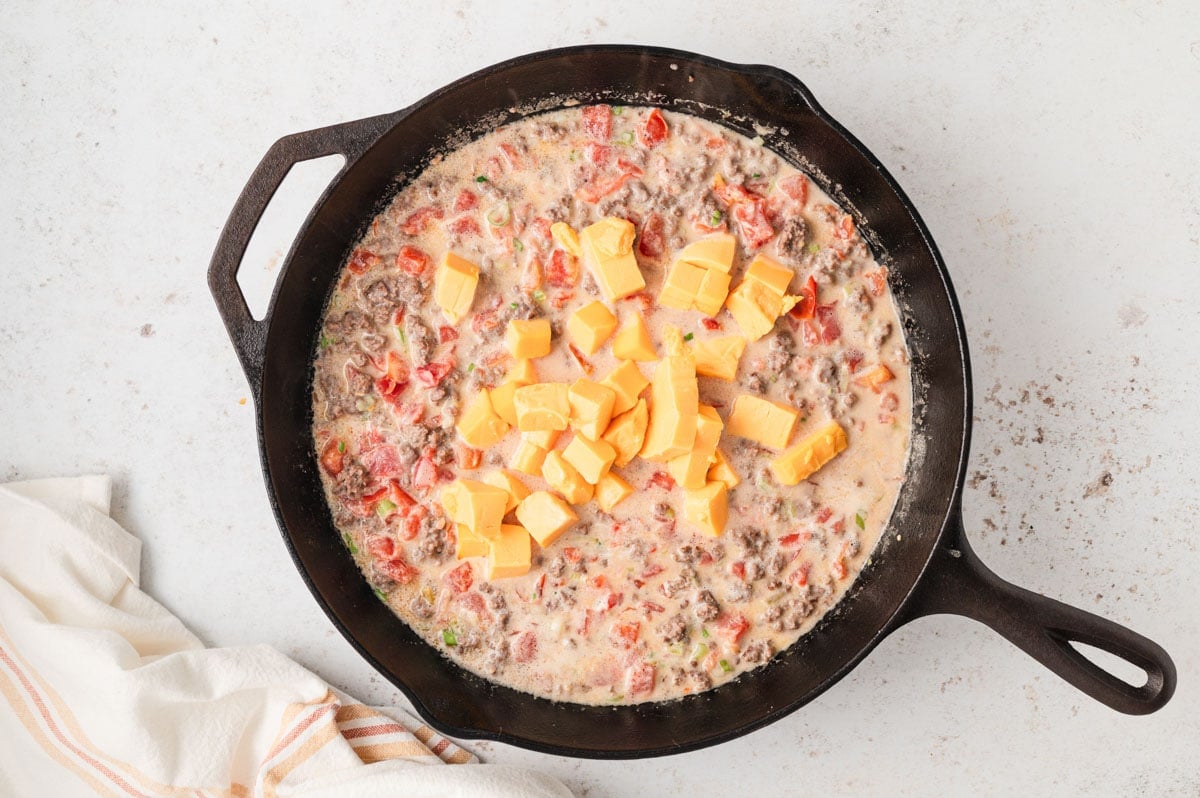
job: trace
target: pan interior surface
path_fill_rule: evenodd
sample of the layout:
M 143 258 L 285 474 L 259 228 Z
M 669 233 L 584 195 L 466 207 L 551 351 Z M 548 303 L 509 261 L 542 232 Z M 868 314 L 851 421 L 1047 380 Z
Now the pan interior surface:
M 373 665 L 405 692 L 425 719 L 451 735 L 491 739 L 560 755 L 620 758 L 676 753 L 718 743 L 757 728 L 802 706 L 840 678 L 884 636 L 922 573 L 957 500 L 966 445 L 969 391 L 965 346 L 956 303 L 938 253 L 914 209 L 872 155 L 821 110 L 796 79 L 769 67 L 743 67 L 680 52 L 630 47 L 584 47 L 537 54 L 501 64 L 458 81 L 397 115 L 397 123 L 331 186 L 297 238 L 272 304 L 259 409 L 260 446 L 275 511 L 301 574 L 335 625 Z M 851 214 L 880 262 L 887 266 L 913 362 L 914 414 L 908 471 L 892 519 L 876 551 L 849 594 L 808 634 L 765 666 L 715 690 L 671 702 L 609 707 L 556 703 L 489 682 L 454 665 L 424 643 L 375 597 L 333 528 L 310 439 L 312 359 L 325 305 L 346 253 L 379 209 L 437 153 L 452 149 L 501 124 L 545 110 L 594 102 L 653 105 L 706 118 L 749 136 L 762 135 L 766 145 L 806 171 Z

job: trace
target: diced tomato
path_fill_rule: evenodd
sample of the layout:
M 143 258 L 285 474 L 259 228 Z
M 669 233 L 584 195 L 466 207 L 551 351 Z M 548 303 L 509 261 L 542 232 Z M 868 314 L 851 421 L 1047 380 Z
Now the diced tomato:
M 535 240 L 540 240 L 547 241 L 551 238 L 550 227 L 551 222 L 547 219 L 539 216 L 534 218 L 529 224 L 527 229 L 531 231 Z
M 842 355 L 842 359 L 851 373 L 856 372 L 861 364 L 864 356 L 860 350 L 852 348 L 847 348 Z
M 637 305 L 642 314 L 646 314 L 653 310 L 654 306 L 654 300 L 647 292 L 639 292 L 623 298 L 625 301 L 629 301 Z
M 343 441 L 331 439 L 324 448 L 320 457 L 320 464 L 329 475 L 336 477 L 341 473 L 344 467 L 344 453 L 345 445 Z
M 825 523 L 833 516 L 833 510 L 828 507 L 823 507 L 818 512 L 816 516 L 816 523 L 821 524 Z
M 484 174 L 490 181 L 495 182 L 499 181 L 503 175 L 503 170 L 499 157 L 493 156 L 488 159 L 484 168 Z
M 438 386 L 450 372 L 451 368 L 450 364 L 445 362 L 435 362 L 418 367 L 413 373 L 418 383 L 424 387 L 432 389 Z
M 654 688 L 656 680 L 656 667 L 652 664 L 644 662 L 631 668 L 627 673 L 627 690 L 630 695 L 638 695 L 650 693 Z
M 588 161 L 598 166 L 603 167 L 607 166 L 613 161 L 613 148 L 607 144 L 603 144 L 592 142 L 588 142 L 584 148 L 584 154 Z
M 887 271 L 886 267 L 880 267 L 879 269 L 862 273 L 864 278 L 868 282 L 870 293 L 874 296 L 879 297 L 883 295 L 887 286 Z
M 419 402 L 409 402 L 402 405 L 397 405 L 397 418 L 401 423 L 410 424 L 414 424 L 420 421 L 425 411 L 425 407 L 423 403 Z
M 593 373 L 594 369 L 593 365 L 573 343 L 568 343 L 568 350 L 572 357 L 585 375 L 589 376 Z M 563 304 L 569 301 L 569 297 L 563 300 Z M 556 308 L 561 308 L 560 304 L 554 303 Z
M 399 326 L 403 323 L 406 309 L 404 305 L 400 305 L 395 311 L 393 315 L 392 322 L 393 326 Z
M 649 148 L 655 147 L 667 138 L 668 132 L 668 126 L 660 110 L 656 108 L 652 110 L 637 128 L 637 136 L 641 144 Z
M 611 591 L 606 591 L 606 595 L 601 595 L 596 602 L 593 608 L 598 612 L 604 612 L 613 608 L 619 604 L 623 598 L 623 594 Z
M 723 614 L 716 619 L 716 626 L 719 633 L 728 640 L 736 644 L 744 634 L 750 628 L 750 622 L 743 616 L 739 614 Z
M 409 366 L 407 360 L 400 353 L 393 351 L 388 351 L 386 355 L 385 366 L 386 375 L 395 382 L 406 382 L 410 375 Z
M 475 615 L 481 620 L 488 619 L 489 615 L 485 601 L 482 595 L 476 591 L 472 591 L 464 593 L 452 595 L 452 600 L 456 606 L 469 612 Z
M 607 578 L 604 574 L 600 574 L 596 576 L 591 580 L 592 586 L 596 588 L 603 588 L 607 583 Z
M 584 107 L 582 111 L 584 132 L 591 138 L 597 141 L 606 142 L 611 138 L 612 128 L 612 119 L 611 106 L 601 104 Z
M 706 217 L 702 218 L 696 215 L 691 215 L 690 219 L 694 228 L 699 232 L 705 234 L 709 234 L 719 232 L 723 232 L 727 230 L 727 225 L 724 214 L 720 214 L 718 219 L 714 225 L 711 217 Z
M 531 661 L 536 657 L 538 648 L 538 643 L 536 635 L 531 631 L 524 631 L 517 639 L 513 647 L 513 654 L 514 660 L 518 663 L 527 663 Z
M 799 543 L 800 537 L 799 533 L 794 533 L 783 536 L 778 539 L 778 544 L 782 547 L 788 547 L 796 545 Z
M 347 265 L 347 269 L 354 274 L 362 274 L 370 269 L 379 265 L 381 258 L 377 255 L 367 250 L 360 248 L 356 248 L 352 253 Z
M 460 469 L 471 470 L 476 468 L 480 465 L 482 457 L 481 451 L 461 443 L 456 442 L 454 448 L 456 459 L 456 464 Z
M 712 318 L 702 318 L 700 323 L 705 330 L 712 331 L 721 330 L 722 326 L 719 320 Z
M 841 329 L 836 317 L 835 302 L 825 305 L 818 305 L 815 309 L 815 318 L 820 327 L 821 339 L 823 343 L 828 344 L 834 342 L 840 337 Z
M 723 137 L 718 135 L 707 138 L 705 144 L 706 148 L 710 150 L 719 150 L 724 149 L 726 143 Z
M 830 572 L 836 579 L 840 580 L 845 578 L 848 572 L 846 564 L 843 557 L 839 555 L 830 565 Z
M 400 532 L 403 539 L 410 541 L 416 538 L 420 529 L 421 515 L 415 514 L 406 515 L 403 519 Z
M 618 158 L 617 164 L 622 173 L 634 177 L 641 177 L 645 174 L 641 167 L 624 158 Z
M 470 562 L 463 562 L 462 564 L 447 572 L 444 578 L 449 587 L 456 593 L 464 593 L 473 585 L 473 570 Z
M 401 382 L 397 382 L 386 375 L 374 380 L 374 386 L 376 393 L 386 402 L 393 405 L 397 404 L 400 396 L 407 386 L 407 381 Z
M 845 528 L 846 521 L 845 517 L 841 517 L 830 526 L 833 532 L 840 535 L 844 532 Z
M 408 274 L 421 275 L 425 273 L 429 264 L 429 257 L 425 252 L 413 246 L 405 245 L 400 250 L 396 258 L 396 265 Z
M 809 190 L 809 182 L 807 177 L 803 174 L 797 174 L 777 181 L 776 187 L 790 198 L 796 201 L 802 206 L 806 204 Z
M 628 172 L 613 176 L 597 176 L 576 191 L 576 196 L 584 202 L 595 203 L 604 197 L 616 191 L 634 176 Z
M 384 480 L 389 479 L 397 475 L 400 469 L 400 458 L 395 446 L 384 444 L 361 452 L 359 456 L 360 462 L 366 467 L 373 477 Z
M 651 601 L 643 601 L 642 606 L 646 613 L 647 617 L 649 617 L 654 613 L 661 613 L 666 610 L 663 606 Z
M 576 563 L 580 561 L 582 557 L 582 553 L 578 548 L 569 546 L 564 548 L 562 553 L 567 560 L 573 563 Z
M 395 552 L 395 545 L 393 539 L 385 535 L 377 535 L 369 538 L 367 542 L 367 549 L 369 554 L 377 560 L 386 560 L 392 558 Z
M 397 512 L 403 515 L 407 515 L 412 511 L 419 508 L 416 502 L 400 485 L 396 480 L 391 480 L 388 485 L 388 497 L 397 507 Z M 418 516 L 423 515 L 422 511 Z
M 775 234 L 775 230 L 767 217 L 765 203 L 761 199 L 750 202 L 742 202 L 735 205 L 732 210 L 732 215 L 738 223 L 738 229 L 747 248 L 751 250 L 757 250 L 767 243 Z
M 413 470 L 413 486 L 419 489 L 426 489 L 434 487 L 437 483 L 440 475 L 437 466 L 432 457 L 432 452 L 428 449 L 415 464 Z
M 433 206 L 426 206 L 415 211 L 406 218 L 402 225 L 403 232 L 407 235 L 414 236 L 422 233 L 431 221 L 442 219 L 444 214 L 440 208 Z
M 519 170 L 522 166 L 522 160 L 519 154 L 511 144 L 505 143 L 500 143 L 498 147 L 504 159 L 513 170 Z
M 751 192 L 744 186 L 740 184 L 728 183 L 722 179 L 715 181 L 712 191 L 715 197 L 728 208 L 741 203 L 752 202 L 762 199 Z
M 481 235 L 481 228 L 477 220 L 471 216 L 460 216 L 453 220 L 447 225 L 447 229 L 450 233 L 462 236 Z
M 788 313 L 793 317 L 799 319 L 808 319 L 813 318 L 817 304 L 818 288 L 814 277 L 810 275 L 801 290 L 801 300 Z
M 544 594 L 544 589 L 547 578 L 547 574 L 543 572 L 539 578 L 533 594 L 530 600 L 539 600 Z
M 794 575 L 794 581 L 798 586 L 803 587 L 808 584 L 808 578 L 811 567 L 811 563 L 805 562 L 800 565 Z
M 658 564 L 654 564 L 646 568 L 641 574 L 641 579 L 648 579 L 664 571 L 664 567 Z
M 820 333 L 812 320 L 804 320 L 801 324 L 802 341 L 805 346 L 812 347 L 818 345 L 821 341 Z
M 454 211 L 459 213 L 474 209 L 478 206 L 478 196 L 471 190 L 465 188 L 460 190 L 456 198 L 454 205 Z
M 835 235 L 839 238 L 849 240 L 853 238 L 855 234 L 855 226 L 852 217 L 847 214 L 842 216 L 839 227 L 835 229 Z
M 675 480 L 667 473 L 663 471 L 657 471 L 648 479 L 648 487 L 654 487 L 669 491 L 675 487 Z
M 459 334 L 455 328 L 448 326 L 439 326 L 438 331 L 439 343 L 446 343 L 455 341 L 459 338 Z
M 419 571 L 407 563 L 403 556 L 398 556 L 377 563 L 376 568 L 390 579 L 400 584 L 406 584 L 410 582 L 418 575 Z
M 615 624 L 612 629 L 614 643 L 624 649 L 630 649 L 636 644 L 640 631 L 640 622 L 623 622 Z
M 740 579 L 745 579 L 745 563 L 742 561 L 735 561 L 730 565 L 730 570 L 733 575 Z
M 546 281 L 548 285 L 563 288 L 573 287 L 578 283 L 580 276 L 578 259 L 561 249 L 556 249 L 551 256 L 550 263 L 545 272 Z
M 658 213 L 651 213 L 642 225 L 638 247 L 639 252 L 645 257 L 656 258 L 661 256 L 665 247 L 664 221 Z

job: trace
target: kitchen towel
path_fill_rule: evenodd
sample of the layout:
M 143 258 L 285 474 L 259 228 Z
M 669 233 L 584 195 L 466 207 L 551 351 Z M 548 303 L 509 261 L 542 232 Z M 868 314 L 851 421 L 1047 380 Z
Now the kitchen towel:
M 176 618 L 139 588 L 140 542 L 109 517 L 110 479 L 101 476 L 12 483 L 0 486 L 0 796 L 338 796 L 342 798 L 452 796 L 570 796 L 565 787 L 550 777 L 510 767 L 479 764 L 473 755 L 397 709 L 370 708 L 333 690 L 319 678 L 268 646 L 207 648 Z

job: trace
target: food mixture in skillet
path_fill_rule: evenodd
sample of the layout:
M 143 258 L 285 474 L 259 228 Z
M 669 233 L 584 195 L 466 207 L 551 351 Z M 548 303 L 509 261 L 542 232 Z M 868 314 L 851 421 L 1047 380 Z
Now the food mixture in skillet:
M 593 704 L 666 700 L 711 688 L 765 663 L 812 627 L 851 585 L 887 523 L 905 470 L 911 412 L 909 361 L 885 275 L 843 211 L 798 171 L 756 141 L 696 118 L 652 109 L 596 105 L 539 115 L 497 130 L 434 162 L 396 196 L 350 253 L 327 310 L 315 363 L 314 440 L 335 525 L 379 597 L 420 635 L 461 665 L 498 682 L 552 699 Z

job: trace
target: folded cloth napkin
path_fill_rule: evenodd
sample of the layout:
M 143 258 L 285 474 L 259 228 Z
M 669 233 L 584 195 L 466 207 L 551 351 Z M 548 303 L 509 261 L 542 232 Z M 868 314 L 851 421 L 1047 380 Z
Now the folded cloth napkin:
M 314 675 L 268 646 L 209 649 L 138 586 L 140 542 L 108 517 L 111 485 L 107 476 L 0 484 L 0 796 L 335 796 L 356 798 L 372 796 L 570 796 L 564 785 L 546 776 L 503 766 L 477 764 L 477 758 L 413 718 L 393 709 L 370 708 L 338 693 Z

